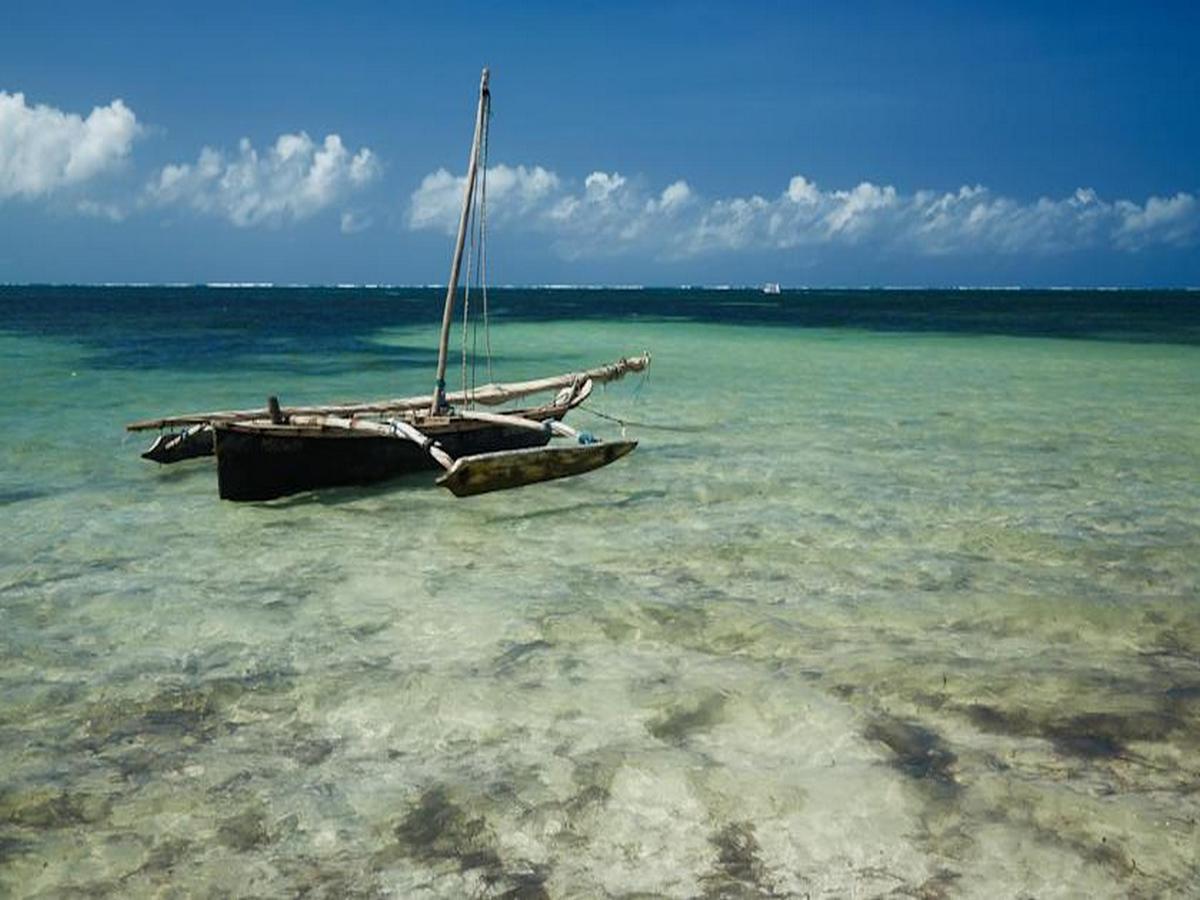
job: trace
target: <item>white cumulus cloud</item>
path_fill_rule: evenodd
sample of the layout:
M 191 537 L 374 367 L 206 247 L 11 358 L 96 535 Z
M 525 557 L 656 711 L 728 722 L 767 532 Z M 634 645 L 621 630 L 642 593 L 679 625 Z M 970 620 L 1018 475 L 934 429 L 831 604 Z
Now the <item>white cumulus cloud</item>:
M 233 155 L 208 147 L 203 148 L 195 162 L 165 166 L 145 188 L 144 203 L 161 206 L 182 205 L 203 213 L 222 217 L 239 227 L 278 225 L 306 219 L 338 203 L 376 179 L 382 170 L 376 155 L 366 146 L 351 154 L 337 134 L 328 134 L 319 145 L 304 132 L 282 135 L 262 154 L 244 137 Z M 366 219 L 352 214 L 342 220 L 343 231 L 359 230 Z
M 141 130 L 134 113 L 119 98 L 104 106 L 95 107 L 86 118 L 45 105 L 28 106 L 24 94 L 0 91 L 0 201 L 16 197 L 29 199 L 42 197 L 69 186 L 80 184 L 117 168 L 129 155 L 133 142 Z
M 948 192 L 925 190 L 903 193 L 895 187 L 865 181 L 849 189 L 823 189 L 802 175 L 795 175 L 778 195 L 705 198 L 681 179 L 656 192 L 639 180 L 613 172 L 594 171 L 579 184 L 544 168 L 501 165 L 489 172 L 489 222 L 548 236 L 561 254 L 572 257 L 638 254 L 666 260 L 732 251 L 778 251 L 804 247 L 861 246 L 906 255 L 1027 254 L 1041 256 L 1098 248 L 1132 253 L 1153 246 L 1191 246 L 1200 236 L 1200 206 L 1195 195 L 1183 191 L 1167 198 L 1152 196 L 1142 202 L 1102 199 L 1095 190 L 1082 188 L 1065 197 L 1022 201 L 996 194 L 981 185 L 970 185 Z M 442 169 L 425 178 L 411 197 L 408 222 L 412 229 L 434 228 L 454 233 L 465 180 Z
M 544 207 L 548 198 L 558 195 L 561 189 L 558 177 L 540 166 L 530 168 L 499 165 L 488 168 L 486 183 L 489 216 L 499 217 L 499 221 L 510 221 L 538 214 Z M 443 168 L 425 177 L 412 197 L 408 215 L 409 226 L 414 229 L 435 228 L 452 235 L 456 233 L 466 181 L 466 175 L 456 177 Z
M 1197 198 L 1193 195 L 1181 192 L 1169 198 L 1152 197 L 1142 206 L 1122 201 L 1117 204 L 1122 220 L 1117 236 L 1118 245 L 1134 250 L 1157 240 L 1180 245 L 1188 243 L 1195 237 L 1198 214 Z

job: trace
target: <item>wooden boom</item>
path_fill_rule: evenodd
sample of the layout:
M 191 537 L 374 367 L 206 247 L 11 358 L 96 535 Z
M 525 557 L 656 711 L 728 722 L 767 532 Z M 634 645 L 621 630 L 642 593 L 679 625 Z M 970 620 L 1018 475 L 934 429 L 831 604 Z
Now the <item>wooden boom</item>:
M 485 405 L 497 405 L 529 395 L 568 387 L 588 379 L 596 383 L 604 383 L 622 378 L 628 373 L 644 370 L 652 360 L 648 352 L 587 370 L 520 382 L 485 385 L 473 391 L 459 391 L 445 395 L 448 403 L 474 402 Z M 361 403 L 309 406 L 281 407 L 282 415 L 322 415 L 349 416 L 373 413 L 386 414 L 428 409 L 430 401 L 429 395 Z M 265 406 L 252 409 L 200 412 L 136 421 L 125 426 L 128 431 L 139 431 L 209 423 L 269 418 L 269 411 Z

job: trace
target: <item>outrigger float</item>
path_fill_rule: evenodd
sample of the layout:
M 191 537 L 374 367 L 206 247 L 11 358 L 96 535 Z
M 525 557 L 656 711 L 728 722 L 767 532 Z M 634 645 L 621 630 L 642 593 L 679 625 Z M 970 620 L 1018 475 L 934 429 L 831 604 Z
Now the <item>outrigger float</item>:
M 484 68 L 463 202 L 443 313 L 435 387 L 431 396 L 321 406 L 283 407 L 271 396 L 265 408 L 184 414 L 137 421 L 126 426 L 131 431 L 175 429 L 161 434 L 142 456 L 163 464 L 216 454 L 219 497 L 236 501 L 267 500 L 313 489 L 343 485 L 367 485 L 421 470 L 444 469 L 436 483 L 463 497 L 581 474 L 605 466 L 631 452 L 638 444 L 634 440 L 600 441 L 561 422 L 565 414 L 588 399 L 594 386 L 646 369 L 651 359 L 646 353 L 590 369 L 515 383 L 486 385 L 447 394 L 445 380 L 450 334 L 467 231 L 472 222 L 486 219 L 476 185 L 482 146 L 486 148 L 490 104 L 489 73 Z M 497 406 L 549 391 L 557 392 L 550 403 L 489 413 L 476 406 Z M 552 437 L 567 439 L 550 447 Z

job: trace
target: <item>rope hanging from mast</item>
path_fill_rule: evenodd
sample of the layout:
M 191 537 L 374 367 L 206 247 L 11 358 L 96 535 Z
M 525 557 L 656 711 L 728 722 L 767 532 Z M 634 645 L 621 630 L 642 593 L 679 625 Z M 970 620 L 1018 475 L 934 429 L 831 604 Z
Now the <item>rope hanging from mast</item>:
M 487 290 L 488 285 L 486 232 L 487 228 L 487 182 L 489 139 L 490 129 L 486 126 L 490 123 L 491 111 L 490 94 L 486 113 L 488 121 L 485 125 L 482 150 L 483 169 L 481 187 L 481 231 L 480 254 L 484 329 L 487 364 L 487 373 L 489 382 L 494 382 Z
M 461 328 L 461 382 L 460 387 L 465 399 L 464 405 L 470 408 L 473 404 L 468 392 L 467 373 L 467 338 L 470 314 L 470 293 L 473 274 L 476 242 L 476 231 L 475 220 L 477 199 L 477 195 L 473 199 L 471 211 L 472 218 L 469 227 L 469 237 L 467 249 L 467 270 L 464 285 L 464 293 L 463 312 Z
M 467 269 L 465 281 L 461 339 L 461 389 L 469 407 L 473 407 L 473 397 L 477 384 L 478 354 L 478 321 L 472 321 L 470 314 L 470 295 L 473 283 L 482 295 L 482 314 L 489 381 L 494 381 L 492 359 L 487 289 L 487 190 L 488 156 L 491 110 L 489 93 L 484 95 L 479 144 L 478 190 L 473 192 L 468 230 Z M 471 349 L 468 353 L 468 330 L 471 335 Z M 468 357 L 470 357 L 470 377 L 468 381 Z

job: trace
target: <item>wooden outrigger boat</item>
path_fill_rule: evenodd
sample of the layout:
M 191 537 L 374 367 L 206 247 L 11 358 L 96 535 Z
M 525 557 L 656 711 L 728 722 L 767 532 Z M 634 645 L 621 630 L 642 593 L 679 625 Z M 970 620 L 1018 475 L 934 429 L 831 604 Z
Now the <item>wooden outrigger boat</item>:
M 636 440 L 601 442 L 562 423 L 564 415 L 587 400 L 595 384 L 608 382 L 648 367 L 648 353 L 591 369 L 517 383 L 492 384 L 448 394 L 444 388 L 449 341 L 466 235 L 476 201 L 475 187 L 482 142 L 486 141 L 490 100 L 488 70 L 484 68 L 461 216 L 444 307 L 434 394 L 365 403 L 283 408 L 273 396 L 265 408 L 176 415 L 130 423 L 127 430 L 179 429 L 159 436 L 142 456 L 163 464 L 215 453 L 220 497 L 232 500 L 265 500 L 322 487 L 370 484 L 415 471 L 444 468 L 436 483 L 462 497 L 580 474 L 606 465 L 634 450 Z M 493 406 L 556 390 L 550 403 L 498 412 L 478 411 L 476 405 Z M 568 439 L 550 447 L 553 437 Z

